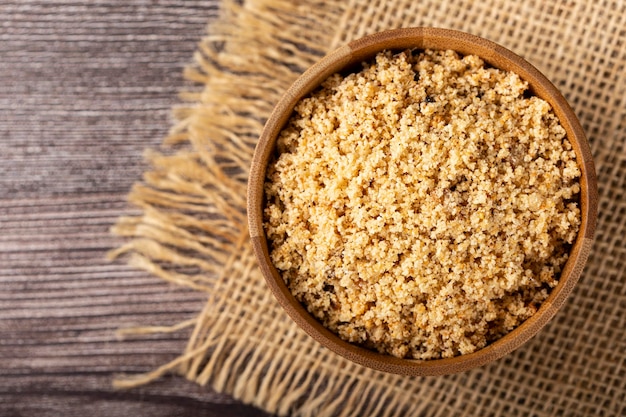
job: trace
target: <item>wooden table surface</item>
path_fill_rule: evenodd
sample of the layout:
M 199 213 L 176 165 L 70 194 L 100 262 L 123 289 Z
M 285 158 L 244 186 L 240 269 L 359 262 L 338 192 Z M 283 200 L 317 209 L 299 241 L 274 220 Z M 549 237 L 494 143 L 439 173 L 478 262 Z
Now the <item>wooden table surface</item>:
M 204 295 L 168 285 L 147 273 L 128 267 L 123 261 L 107 262 L 105 253 L 122 242 L 108 233 L 117 216 L 138 212 L 125 201 L 129 189 L 146 168 L 141 154 L 146 147 L 158 147 L 171 124 L 170 108 L 178 102 L 177 93 L 186 85 L 181 75 L 208 23 L 217 16 L 219 0 L 103 1 L 58 1 L 18 0 L 0 2 L 0 187 L 0 416 L 119 416 L 123 415 L 152 416 L 258 416 L 266 414 L 178 377 L 166 377 L 150 385 L 127 391 L 114 390 L 110 384 L 116 372 L 143 373 L 173 359 L 185 348 L 187 332 L 117 341 L 114 330 L 131 325 L 174 324 L 192 317 L 204 304 Z

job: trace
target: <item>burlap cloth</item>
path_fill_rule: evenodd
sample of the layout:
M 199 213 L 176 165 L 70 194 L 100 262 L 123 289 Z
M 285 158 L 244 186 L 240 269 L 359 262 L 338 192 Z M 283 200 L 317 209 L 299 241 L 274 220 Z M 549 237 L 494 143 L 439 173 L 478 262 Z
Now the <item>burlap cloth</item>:
M 120 388 L 145 383 L 166 372 L 177 372 L 200 384 L 208 384 L 243 401 L 281 415 L 417 415 L 421 416 L 482 415 L 611 416 L 626 415 L 626 195 L 626 4 L 622 1 L 472 1 L 354 0 L 350 1 L 224 0 L 221 17 L 211 25 L 186 76 L 202 88 L 183 94 L 190 104 L 177 110 L 178 122 L 165 142 L 171 147 L 163 153 L 147 152 L 152 169 L 132 191 L 129 199 L 143 209 L 142 217 L 122 218 L 113 231 L 130 239 L 112 255 L 126 254 L 130 262 L 162 278 L 209 294 L 206 306 L 196 318 L 166 330 L 193 326 L 191 337 L 180 358 L 150 373 L 116 380 Z M 278 97 L 303 70 L 323 54 L 352 39 L 381 30 L 412 26 L 433 26 L 458 29 L 496 41 L 529 60 L 560 88 L 574 109 L 588 134 L 599 178 L 599 225 L 594 249 L 580 283 L 554 320 L 526 345 L 493 364 L 465 373 L 443 377 L 413 378 L 383 374 L 350 363 L 319 346 L 286 316 L 270 294 L 256 265 L 248 240 L 245 212 L 247 170 L 258 134 Z

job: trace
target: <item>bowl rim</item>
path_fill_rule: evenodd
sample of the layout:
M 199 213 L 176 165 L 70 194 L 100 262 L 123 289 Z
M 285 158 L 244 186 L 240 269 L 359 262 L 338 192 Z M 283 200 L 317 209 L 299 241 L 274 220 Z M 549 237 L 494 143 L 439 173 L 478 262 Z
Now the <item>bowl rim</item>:
M 275 106 L 264 127 L 254 152 L 248 180 L 247 211 L 249 231 L 253 250 L 267 284 L 278 302 L 296 324 L 323 346 L 353 362 L 377 370 L 402 375 L 421 376 L 450 374 L 465 371 L 488 363 L 500 358 L 521 346 L 551 320 L 572 290 L 579 278 L 591 250 L 596 226 L 598 197 L 596 173 L 590 148 L 584 132 L 574 112 L 557 88 L 535 67 L 513 52 L 489 40 L 463 32 L 442 28 L 417 27 L 390 30 L 369 35 L 351 42 L 330 52 L 307 70 L 292 84 Z M 274 149 L 277 137 L 290 116 L 296 103 L 332 74 L 369 59 L 382 50 L 403 50 L 412 48 L 425 49 L 452 49 L 464 55 L 475 54 L 494 67 L 515 72 L 528 83 L 533 94 L 545 100 L 551 105 L 575 151 L 581 174 L 581 226 L 557 285 L 535 314 L 500 339 L 472 353 L 449 358 L 428 360 L 404 359 L 383 354 L 346 342 L 324 327 L 294 298 L 277 270 L 270 261 L 268 244 L 263 227 L 264 187 L 266 168 Z

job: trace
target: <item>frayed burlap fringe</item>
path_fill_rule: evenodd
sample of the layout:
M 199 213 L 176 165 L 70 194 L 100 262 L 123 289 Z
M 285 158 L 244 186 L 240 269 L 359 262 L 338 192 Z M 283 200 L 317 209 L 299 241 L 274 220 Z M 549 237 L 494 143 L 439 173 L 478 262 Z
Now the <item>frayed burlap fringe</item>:
M 626 246 L 623 241 L 626 224 L 626 3 L 577 0 L 560 2 L 489 0 L 482 2 L 471 1 L 353 0 L 347 1 L 223 0 L 221 16 L 213 22 L 195 57 L 195 64 L 184 75 L 203 88 L 181 94 L 190 104 L 175 110 L 177 121 L 165 143 L 171 147 L 170 153 L 146 152 L 152 169 L 130 193 L 130 201 L 142 209 L 142 216 L 121 218 L 112 231 L 129 240 L 110 257 L 124 256 L 130 263 L 167 281 L 208 294 L 208 301 L 198 316 L 177 325 L 122 329 L 118 337 L 193 329 L 187 345 L 180 357 L 147 374 L 118 377 L 114 386 L 125 389 L 149 382 L 170 371 L 276 414 L 307 416 L 411 416 L 519 415 L 616 416 L 626 414 Z M 338 45 L 368 33 L 404 26 L 440 26 L 466 31 L 497 41 L 530 60 L 560 88 L 574 108 L 588 134 L 599 175 L 600 209 L 595 250 L 581 281 L 562 311 L 539 335 L 512 354 L 488 366 L 462 374 L 435 378 L 409 378 L 379 373 L 353 364 L 320 347 L 285 316 L 267 289 L 255 263 L 248 239 L 245 210 L 247 172 L 253 149 L 264 122 L 280 95 L 305 68 Z
M 288 372 L 289 362 L 276 362 L 264 352 L 259 332 L 229 338 L 237 318 L 227 306 L 234 291 L 229 287 L 231 280 L 261 282 L 249 245 L 245 212 L 246 180 L 253 149 L 265 119 L 280 96 L 295 78 L 330 48 L 338 17 L 343 15 L 342 4 L 311 3 L 301 4 L 278 0 L 243 2 L 225 0 L 222 5 L 221 17 L 212 23 L 195 56 L 195 64 L 185 71 L 186 78 L 205 86 L 201 91 L 185 92 L 180 96 L 193 104 L 175 109 L 176 123 L 165 141 L 166 145 L 183 147 L 169 156 L 150 150 L 145 155 L 153 169 L 144 175 L 144 182 L 135 186 L 129 196 L 130 202 L 144 210 L 142 216 L 120 218 L 112 232 L 132 240 L 108 254 L 112 259 L 127 254 L 129 264 L 150 272 L 169 282 L 209 293 L 209 299 L 205 308 L 197 317 L 177 325 L 131 328 L 118 331 L 118 337 L 176 331 L 194 325 L 187 347 L 180 357 L 147 374 L 121 376 L 114 380 L 114 387 L 129 388 L 147 383 L 168 372 L 177 372 L 202 385 L 209 383 L 219 391 L 228 391 L 242 400 L 282 414 L 292 408 L 290 398 L 298 400 L 313 380 L 314 372 Z M 331 387 L 320 387 L 320 379 L 314 389 L 322 400 Z M 299 384 L 301 388 L 293 390 L 293 384 Z

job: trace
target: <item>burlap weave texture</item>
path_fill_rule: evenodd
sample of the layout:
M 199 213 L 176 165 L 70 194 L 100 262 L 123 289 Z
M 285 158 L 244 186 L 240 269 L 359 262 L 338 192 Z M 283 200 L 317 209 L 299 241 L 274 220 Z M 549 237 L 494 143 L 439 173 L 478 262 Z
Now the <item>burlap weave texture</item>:
M 201 85 L 203 90 L 184 94 L 191 104 L 176 111 L 180 121 L 165 142 L 177 147 L 167 154 L 148 153 L 153 169 L 132 191 L 130 200 L 144 209 L 142 217 L 120 219 L 114 232 L 132 238 L 113 255 L 127 253 L 131 262 L 165 279 L 209 294 L 205 309 L 194 319 L 175 327 L 193 326 L 192 336 L 181 357 L 151 374 L 117 381 L 120 387 L 143 383 L 168 371 L 176 371 L 201 384 L 207 384 L 279 415 L 394 415 L 457 416 L 474 415 L 618 416 L 626 414 L 626 136 L 626 3 L 622 1 L 459 1 L 453 2 L 396 0 L 295 2 L 275 0 L 224 1 L 222 17 L 211 26 L 209 36 L 200 43 L 195 65 L 186 75 Z M 245 190 L 248 168 L 255 142 L 274 103 L 297 76 L 323 54 L 351 40 L 381 30 L 414 26 L 432 26 L 462 30 L 494 41 L 518 53 L 544 73 L 562 92 L 580 119 L 589 138 L 599 180 L 599 218 L 594 249 L 578 286 L 552 322 L 522 348 L 486 367 L 447 377 L 411 378 L 379 373 L 350 363 L 323 348 L 296 327 L 281 310 L 266 287 L 257 268 L 248 242 L 245 214 Z

